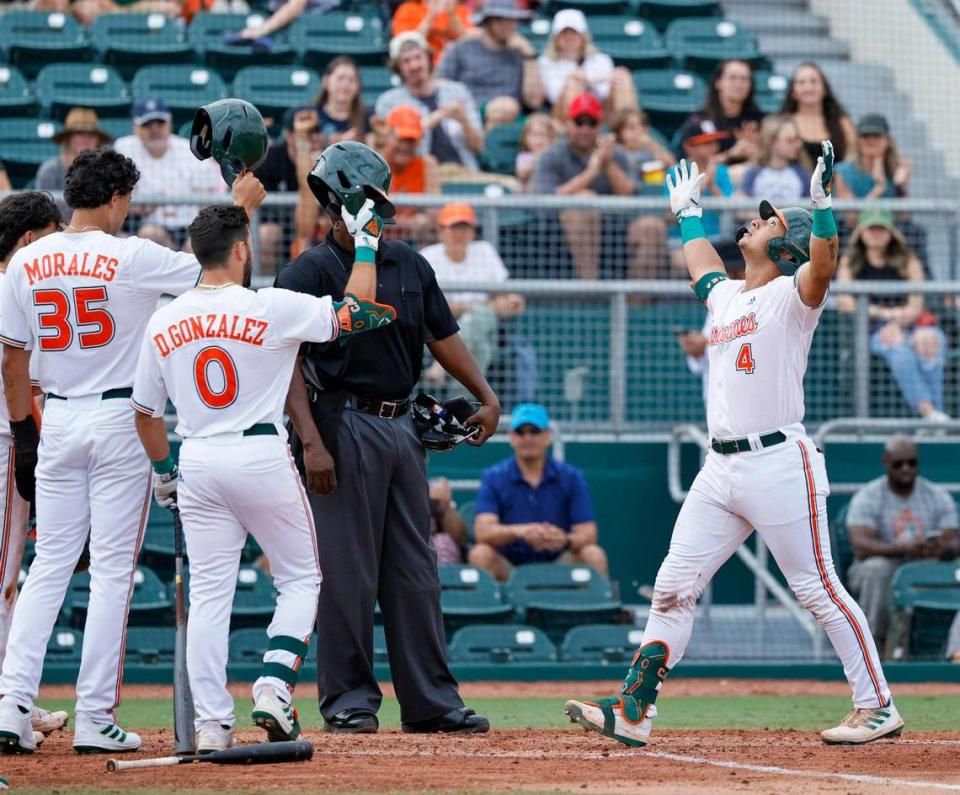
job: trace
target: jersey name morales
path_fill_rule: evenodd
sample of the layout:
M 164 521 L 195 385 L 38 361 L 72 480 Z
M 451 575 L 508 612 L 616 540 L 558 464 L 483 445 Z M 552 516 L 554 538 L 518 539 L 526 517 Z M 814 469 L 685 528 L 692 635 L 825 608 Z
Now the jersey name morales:
M 233 314 L 210 313 L 194 315 L 183 319 L 169 326 L 163 331 L 154 335 L 152 339 L 161 357 L 166 358 L 175 350 L 195 341 L 206 339 L 227 339 L 259 347 L 264 346 L 264 336 L 270 324 L 265 320 Z
M 708 345 L 721 345 L 736 339 L 756 333 L 759 327 L 755 311 L 745 315 L 729 323 L 711 328 Z
M 24 263 L 24 271 L 31 286 L 40 281 L 58 277 L 85 276 L 111 283 L 114 279 L 120 262 L 116 257 L 84 251 L 78 251 L 71 254 L 69 262 L 63 252 L 46 253 Z

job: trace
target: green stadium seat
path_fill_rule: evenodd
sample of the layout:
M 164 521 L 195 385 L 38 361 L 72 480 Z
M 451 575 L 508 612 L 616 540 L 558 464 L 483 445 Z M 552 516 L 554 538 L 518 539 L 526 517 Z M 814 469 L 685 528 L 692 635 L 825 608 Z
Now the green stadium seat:
M 284 112 L 289 108 L 314 105 L 319 92 L 321 83 L 319 74 L 313 70 L 297 66 L 277 65 L 246 67 L 240 70 L 234 78 L 232 95 L 249 101 L 256 106 L 264 117 L 271 117 L 279 127 Z
M 466 663 L 516 663 L 520 662 L 539 663 L 555 662 L 557 658 L 557 649 L 553 642 L 539 629 L 530 626 L 514 625 L 494 626 L 476 625 L 462 628 L 452 638 L 449 648 L 449 657 L 451 662 Z
M 522 121 L 509 124 L 496 126 L 487 131 L 485 138 L 485 146 L 482 158 L 486 169 L 493 172 L 513 175 L 515 173 L 516 157 L 519 150 L 519 142 L 523 127 Z
M 761 110 L 765 113 L 774 113 L 779 112 L 789 88 L 789 79 L 782 75 L 761 70 L 754 73 L 754 99 Z
M 953 562 L 916 561 L 903 564 L 897 570 L 891 584 L 892 600 L 895 616 L 891 642 L 899 659 L 943 659 L 950 624 L 960 607 L 960 564 Z
M 173 116 L 173 124 L 177 126 L 193 119 L 196 110 L 199 106 L 228 97 L 227 85 L 217 72 L 209 68 L 190 65 L 172 65 L 168 66 L 147 66 L 138 70 L 131 84 L 131 90 L 134 98 L 161 97 L 165 100 Z
M 55 61 L 90 61 L 93 56 L 93 50 L 81 25 L 70 14 L 26 11 L 10 11 L 0 16 L 0 48 L 4 53 L 8 63 L 20 68 L 28 78 L 34 78 L 45 65 Z
M 229 637 L 229 651 L 228 658 L 230 663 L 241 664 L 259 665 L 267 649 L 269 640 L 264 628 L 249 628 L 234 630 Z M 317 637 L 314 633 L 310 641 L 304 664 L 310 663 L 315 664 L 317 655 Z
M 261 570 L 250 566 L 241 566 L 238 575 L 232 610 L 231 626 L 238 628 L 267 625 L 271 619 L 275 608 L 275 593 L 271 578 Z
M 48 642 L 45 659 L 45 663 L 80 665 L 83 640 L 83 634 L 80 630 L 62 627 L 55 627 Z
M 131 79 L 136 71 L 146 63 L 161 63 L 165 64 L 190 63 L 194 57 L 194 49 L 187 40 L 185 28 L 181 21 L 175 21 L 160 13 L 117 13 L 100 15 L 90 26 L 90 38 L 102 62 L 116 67 L 125 79 Z
M 475 540 L 474 526 L 475 516 L 475 500 L 464 500 L 459 503 L 457 510 L 465 525 L 468 541 L 472 544 Z
M 174 569 L 174 526 L 172 513 L 168 510 L 160 507 L 155 501 L 151 500 L 146 531 L 141 549 L 141 562 L 159 574 L 163 575 L 167 581 L 172 580 Z
M 850 540 L 846 520 L 849 507 L 849 501 L 837 513 L 835 517 L 829 522 L 829 527 L 832 557 L 837 575 L 845 585 L 847 581 L 847 573 L 854 558 L 853 550 Z
M 374 107 L 376 100 L 381 94 L 399 84 L 399 77 L 386 67 L 366 65 L 359 67 L 359 71 L 362 88 L 362 95 L 366 106 L 370 108 Z
M 721 12 L 719 4 L 716 0 L 640 0 L 637 7 L 638 15 L 648 20 L 658 28 L 661 32 L 665 31 L 669 24 L 678 18 L 711 17 L 720 16 Z
M 553 14 L 562 9 L 569 8 L 575 8 L 584 12 L 590 20 L 591 31 L 594 15 L 609 14 L 624 14 L 631 10 L 632 3 L 628 0 L 549 0 L 544 6 L 544 13 Z
M 706 98 L 707 88 L 705 81 L 699 75 L 684 71 L 669 69 L 636 70 L 633 75 L 641 107 L 646 112 L 651 124 L 665 136 L 671 137 L 688 116 L 702 107 Z
M 53 122 L 18 118 L 3 120 L 0 124 L 0 159 L 3 163 L 14 188 L 21 189 L 34 177 L 40 164 L 45 160 L 58 155 L 59 147 L 51 140 L 59 126 Z
M 767 62 L 759 50 L 756 41 L 748 31 L 730 20 L 704 19 L 679 19 L 669 24 L 666 33 L 666 44 L 671 53 L 688 68 L 709 77 L 719 63 L 730 58 L 745 60 L 756 68 Z
M 55 63 L 42 68 L 36 80 L 36 93 L 46 112 L 54 118 L 62 121 L 72 107 L 91 107 L 102 117 L 118 117 L 130 115 L 131 97 L 126 83 L 113 67 L 78 63 Z
M 536 17 L 524 23 L 521 23 L 517 31 L 528 40 L 538 54 L 542 53 L 550 37 L 552 21 L 550 17 Z
M 134 626 L 156 625 L 164 623 L 172 617 L 174 602 L 168 595 L 166 586 L 155 572 L 146 566 L 138 566 L 134 572 L 134 589 L 129 611 L 129 625 Z
M 566 635 L 560 647 L 560 658 L 564 662 L 625 664 L 629 662 L 637 649 L 642 644 L 643 630 L 631 625 L 586 625 L 572 628 Z
M 610 55 L 617 65 L 633 69 L 666 67 L 672 65 L 673 57 L 666 48 L 662 37 L 653 24 L 628 16 L 599 16 L 589 18 L 590 31 L 598 49 Z
M 441 565 L 438 567 L 441 589 L 441 604 L 444 620 L 445 629 L 450 636 L 463 626 L 480 623 L 488 624 L 507 623 L 512 619 L 513 607 L 504 601 L 498 585 L 486 571 L 471 566 L 459 565 Z
M 134 626 L 128 628 L 126 636 L 125 651 L 125 666 L 144 666 L 173 665 L 175 652 L 175 628 L 171 626 Z
M 292 45 L 298 53 L 304 65 L 321 69 L 334 57 L 340 55 L 350 56 L 359 64 L 382 64 L 386 61 L 389 32 L 385 30 L 380 16 L 367 16 L 341 11 L 333 11 L 328 13 L 303 15 L 291 26 L 290 39 Z
M 29 84 L 19 69 L 5 65 L 0 67 L 0 116 L 28 116 L 34 114 L 37 108 L 37 103 Z
M 113 140 L 134 134 L 132 120 L 129 118 L 104 118 L 100 120 L 100 128 L 112 136 Z
M 386 663 L 389 661 L 384 627 L 381 625 L 375 625 L 373 635 L 373 653 L 374 663 Z
M 296 54 L 289 42 L 285 30 L 272 35 L 273 46 L 270 52 L 254 52 L 251 47 L 227 45 L 224 41 L 225 34 L 238 33 L 246 27 L 261 23 L 264 18 L 262 14 L 202 13 L 195 16 L 188 30 L 189 40 L 202 63 L 217 70 L 225 79 L 232 80 L 237 71 L 246 66 L 261 66 L 294 63 Z
M 614 599 L 609 581 L 597 572 L 587 566 L 556 563 L 531 563 L 518 566 L 512 571 L 506 585 L 508 598 L 517 610 L 518 617 L 526 623 L 544 628 L 553 641 L 560 643 L 568 630 L 577 625 L 593 623 L 616 623 L 622 614 L 620 602 Z

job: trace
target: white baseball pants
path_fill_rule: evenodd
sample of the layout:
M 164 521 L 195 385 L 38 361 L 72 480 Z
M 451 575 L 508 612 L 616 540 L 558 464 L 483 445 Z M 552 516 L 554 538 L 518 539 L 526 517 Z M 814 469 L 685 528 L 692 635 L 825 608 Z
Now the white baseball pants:
M 68 400 L 48 399 L 45 406 L 37 472 L 37 550 L 15 610 L 0 682 L 0 695 L 11 698 L 29 708 L 37 696 L 46 648 L 76 564 L 90 533 L 90 597 L 85 627 L 81 665 L 77 682 L 77 714 L 95 723 L 111 722 L 120 698 L 127 617 L 134 586 L 133 575 L 146 523 L 151 489 L 150 467 L 135 430 L 133 413 L 126 398 L 102 400 L 100 395 Z
M 18 584 L 29 521 L 29 505 L 17 492 L 14 480 L 13 451 L 12 441 L 9 436 L 0 435 L 0 586 L 0 668 L 6 655 L 7 641 L 18 594 Z
M 667 557 L 658 571 L 650 613 L 642 642 L 663 641 L 669 649 L 668 666 L 672 668 L 682 657 L 692 632 L 696 601 L 717 570 L 756 529 L 770 550 L 800 603 L 813 613 L 827 633 L 842 662 L 857 707 L 878 707 L 891 698 L 873 639 L 862 611 L 844 588 L 835 573 L 830 550 L 826 505 L 829 488 L 823 456 L 808 437 L 793 435 L 777 446 L 728 455 L 709 452 L 703 468 L 696 478 L 677 518 Z
M 187 664 L 197 724 L 210 720 L 230 726 L 234 724 L 234 701 L 226 687 L 230 619 L 241 553 L 248 533 L 254 537 L 267 557 L 277 596 L 275 613 L 266 633 L 269 638 L 309 642 L 314 628 L 321 577 L 315 533 L 306 495 L 285 441 L 278 437 L 223 434 L 214 437 L 185 439 L 178 458 L 182 481 L 177 492 L 189 560 L 189 612 L 187 638 Z M 286 648 L 273 648 L 264 655 L 265 671 L 253 684 L 254 701 L 263 687 L 272 687 L 288 703 L 303 657 Z M 289 670 L 286 680 L 266 673 L 283 669 Z

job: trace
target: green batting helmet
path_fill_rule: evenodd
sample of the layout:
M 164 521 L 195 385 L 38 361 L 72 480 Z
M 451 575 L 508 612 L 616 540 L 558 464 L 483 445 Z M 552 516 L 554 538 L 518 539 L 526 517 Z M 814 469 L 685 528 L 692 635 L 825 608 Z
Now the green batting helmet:
M 263 118 L 255 106 L 242 99 L 231 98 L 217 101 L 201 107 L 196 111 L 191 130 L 190 147 L 193 154 L 201 161 L 211 157 L 219 163 L 222 175 L 227 184 L 231 185 L 242 170 L 254 170 L 262 164 L 267 154 L 268 138 Z
M 779 219 L 786 229 L 786 234 L 768 241 L 767 255 L 780 269 L 785 275 L 792 275 L 800 265 L 808 261 L 810 256 L 810 237 L 812 230 L 812 214 L 804 208 L 793 207 L 782 210 L 775 207 L 767 200 L 760 202 L 759 211 L 760 217 L 765 220 L 775 216 Z
M 363 143 L 352 141 L 343 141 L 329 146 L 321 154 L 307 178 L 308 185 L 322 207 L 343 205 L 351 214 L 357 214 L 367 198 L 372 199 L 381 218 L 392 219 L 396 213 L 396 208 L 387 196 L 392 178 L 391 170 L 384 158 Z

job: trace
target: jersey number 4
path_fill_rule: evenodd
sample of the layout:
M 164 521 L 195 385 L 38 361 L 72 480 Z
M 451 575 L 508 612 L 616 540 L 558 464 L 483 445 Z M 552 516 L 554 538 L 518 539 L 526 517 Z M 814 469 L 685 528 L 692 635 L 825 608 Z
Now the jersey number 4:
M 106 309 L 95 305 L 108 301 L 106 286 L 74 287 L 72 294 L 75 322 L 78 327 L 95 327 L 77 331 L 77 337 L 81 349 L 99 348 L 108 344 L 114 337 L 116 329 L 114 319 Z M 71 308 L 70 296 L 61 289 L 43 289 L 34 291 L 33 302 L 35 307 L 49 307 L 46 311 L 38 312 L 38 322 L 41 332 L 48 332 L 39 336 L 39 350 L 44 351 L 63 351 L 69 348 L 73 341 L 74 329 L 70 322 Z
M 750 343 L 744 343 L 741 347 L 736 359 L 736 370 L 742 372 L 752 375 L 755 369 L 755 365 L 752 353 L 752 348 Z
M 239 385 L 236 365 L 227 351 L 219 346 L 210 346 L 203 349 L 198 353 L 194 363 L 194 374 L 196 388 L 202 402 L 211 409 L 223 409 L 233 404 L 237 398 Z M 211 383 L 211 371 L 217 373 Z

